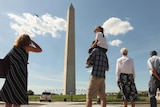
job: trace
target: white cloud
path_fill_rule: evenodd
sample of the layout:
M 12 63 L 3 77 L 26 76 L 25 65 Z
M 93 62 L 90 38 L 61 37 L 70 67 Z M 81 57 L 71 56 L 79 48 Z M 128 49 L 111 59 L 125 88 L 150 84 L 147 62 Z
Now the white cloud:
M 62 18 L 57 17 L 53 17 L 49 14 L 47 13 L 41 16 L 41 17 L 37 15 L 32 15 L 29 13 L 23 13 L 23 16 L 19 16 L 12 13 L 9 13 L 8 15 L 12 20 L 13 18 L 15 22 L 13 23 L 11 23 L 11 28 L 15 30 L 18 34 L 22 33 L 26 33 L 30 35 L 32 37 L 36 36 L 37 35 L 43 35 L 50 34 L 53 36 L 51 37 L 56 37 L 60 36 L 59 32 L 61 31 L 65 31 L 66 24 L 66 20 L 65 20 Z
M 119 46 L 122 42 L 122 41 L 117 39 L 112 41 L 111 41 L 108 43 L 112 46 Z
M 120 19 L 115 17 L 111 17 L 113 18 L 110 18 L 103 23 L 102 27 L 103 27 L 105 31 L 103 32 L 106 34 L 112 35 L 116 35 L 123 34 L 123 35 L 127 33 L 129 30 L 133 30 L 133 28 L 128 21 L 123 21 Z

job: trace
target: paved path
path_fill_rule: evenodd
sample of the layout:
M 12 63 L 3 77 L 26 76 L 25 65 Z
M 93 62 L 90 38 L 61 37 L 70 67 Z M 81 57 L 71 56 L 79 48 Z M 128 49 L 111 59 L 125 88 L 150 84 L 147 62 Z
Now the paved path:
M 85 104 L 85 102 L 52 102 L 50 103 L 46 104 L 48 105 L 40 105 L 37 107 L 86 107 Z M 118 105 L 112 104 L 107 104 L 106 107 L 123 107 L 123 105 L 121 104 L 116 104 Z M 135 107 L 150 107 L 150 105 L 148 104 L 136 104 Z M 93 104 L 92 107 L 102 107 L 98 104 Z M 157 107 L 160 107 L 160 104 L 158 104 Z M 129 104 L 128 107 L 131 107 Z
M 85 104 L 85 102 L 40 102 L 36 101 L 38 102 L 30 102 L 30 104 L 28 105 L 23 105 L 20 107 L 86 107 Z M 115 104 L 107 104 L 107 106 L 105 107 L 123 107 L 123 105 L 121 104 L 113 105 Z M 136 104 L 136 107 L 150 107 L 149 104 Z M 93 106 L 91 107 L 100 107 L 100 105 L 98 104 L 93 104 Z M 0 102 L 0 107 L 4 107 L 4 102 Z M 158 104 L 157 107 L 160 107 L 160 104 Z M 132 107 L 130 105 L 127 107 Z
M 50 102 L 52 103 L 47 103 L 47 105 L 40 105 L 37 107 L 86 107 L 85 104 L 85 102 Z M 107 106 L 105 107 L 123 107 L 123 105 L 121 104 L 113 105 L 115 104 L 107 104 Z M 149 104 L 136 104 L 136 107 L 150 107 Z M 100 107 L 100 105 L 98 104 L 93 104 L 92 107 Z M 131 107 L 129 104 L 128 107 Z M 158 106 L 160 106 L 159 104 Z
M 37 107 L 86 107 L 84 102 L 82 103 L 80 103 L 76 102 L 78 103 L 72 102 L 74 103 L 70 102 L 53 102 L 55 103 L 51 103 L 46 105 L 40 105 Z M 113 105 L 115 104 L 107 104 L 106 107 L 123 107 L 123 105 L 121 104 Z M 148 104 L 136 104 L 135 107 L 150 107 L 150 105 Z M 92 107 L 102 107 L 98 104 L 93 104 Z M 157 107 L 160 107 L 160 104 L 158 104 Z M 128 107 L 131 107 L 129 104 Z
M 38 107 L 87 107 L 84 105 L 55 105 L 49 104 L 51 105 L 43 105 Z M 121 105 L 108 105 L 105 107 L 124 107 Z M 94 105 L 91 107 L 100 107 L 100 105 Z M 129 105 L 128 107 L 130 107 Z
M 84 102 L 80 103 L 76 102 L 78 103 L 72 102 L 56 102 L 46 105 L 41 105 L 38 107 L 86 107 Z M 121 105 L 108 105 L 105 107 L 124 107 Z M 100 105 L 98 104 L 93 104 L 92 107 L 100 107 Z M 129 107 L 130 107 L 130 106 L 129 105 Z

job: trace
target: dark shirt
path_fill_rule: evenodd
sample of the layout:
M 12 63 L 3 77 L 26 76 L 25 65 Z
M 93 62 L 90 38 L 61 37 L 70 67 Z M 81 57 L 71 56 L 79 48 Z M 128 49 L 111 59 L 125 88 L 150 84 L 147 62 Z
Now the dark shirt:
M 101 50 L 97 48 L 95 48 L 91 53 L 88 58 L 87 60 L 90 64 L 92 62 L 93 63 L 93 67 L 92 70 L 91 75 L 99 77 L 104 77 L 105 79 L 105 69 L 110 66 L 108 64 L 108 59 L 106 54 Z

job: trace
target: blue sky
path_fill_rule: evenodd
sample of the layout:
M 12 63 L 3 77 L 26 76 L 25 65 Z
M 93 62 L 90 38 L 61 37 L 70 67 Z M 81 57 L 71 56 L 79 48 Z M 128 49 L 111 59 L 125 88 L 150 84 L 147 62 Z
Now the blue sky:
M 109 59 L 110 69 L 106 74 L 106 92 L 118 92 L 119 90 L 116 84 L 115 71 L 116 62 L 117 58 L 121 57 L 119 50 L 123 47 L 128 48 L 129 52 L 129 56 L 133 59 L 135 64 L 136 80 L 135 80 L 138 91 L 146 91 L 150 74 L 149 73 L 146 61 L 150 57 L 149 54 L 151 50 L 155 50 L 160 54 L 160 48 L 159 44 L 160 38 L 160 21 L 159 23 L 160 17 L 159 11 L 160 9 L 160 0 L 131 0 L 133 1 L 125 0 L 40 0 L 13 0 L 15 1 L 7 0 L 4 1 L 0 1 L 0 57 L 3 58 L 12 47 L 15 39 L 19 33 L 26 33 L 30 34 L 31 38 L 39 44 L 44 51 L 41 53 L 30 53 L 29 57 L 28 74 L 29 74 L 28 81 L 28 89 L 33 90 L 36 95 L 46 90 L 54 92 L 60 92 L 63 86 L 64 52 L 66 31 L 65 26 L 66 21 L 67 11 L 71 3 L 72 3 L 75 9 L 75 27 L 76 61 L 76 85 L 77 93 L 85 93 L 90 74 L 90 69 L 85 68 L 85 61 L 88 56 L 87 51 L 95 37 L 93 30 L 95 26 L 99 25 L 104 27 L 109 49 L 107 53 Z M 4 79 L 0 79 L 0 86 L 2 86 L 4 82 Z

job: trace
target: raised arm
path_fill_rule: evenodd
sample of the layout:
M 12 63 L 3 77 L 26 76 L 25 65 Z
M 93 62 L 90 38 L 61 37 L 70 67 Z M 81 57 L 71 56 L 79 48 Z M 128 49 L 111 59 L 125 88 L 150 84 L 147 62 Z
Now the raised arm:
M 92 47 L 95 47 L 97 45 L 98 41 L 98 39 L 96 39 L 94 43 L 93 42 Z
M 25 47 L 25 49 L 27 53 L 30 52 L 42 52 L 42 50 L 40 46 L 35 42 L 32 40 L 31 41 L 31 45 Z

